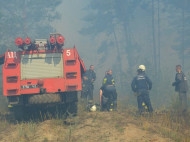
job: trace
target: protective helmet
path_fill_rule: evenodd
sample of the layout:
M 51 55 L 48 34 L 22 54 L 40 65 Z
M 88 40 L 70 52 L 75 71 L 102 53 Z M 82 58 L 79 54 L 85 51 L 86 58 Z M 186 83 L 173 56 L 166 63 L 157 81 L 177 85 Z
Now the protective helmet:
M 143 101 L 142 106 L 145 106 L 145 103 Z
M 96 109 L 96 105 L 93 105 L 90 109 L 91 112 L 95 112 L 97 108 Z
M 146 69 L 147 68 L 143 65 L 139 65 L 138 69 L 142 69 L 140 70 L 145 71 Z

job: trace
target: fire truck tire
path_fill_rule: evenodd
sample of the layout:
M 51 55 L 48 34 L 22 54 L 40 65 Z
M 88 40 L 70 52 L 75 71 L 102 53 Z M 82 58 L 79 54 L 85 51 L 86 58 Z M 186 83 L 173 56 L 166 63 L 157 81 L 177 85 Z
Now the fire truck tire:
M 14 107 L 9 110 L 11 113 L 15 121 L 20 121 L 24 120 L 24 110 L 23 106 L 17 106 L 15 107 Z
M 76 116 L 77 114 L 78 109 L 77 108 L 77 102 L 71 102 L 66 104 L 68 105 L 66 107 L 68 116 Z
M 41 95 L 34 95 L 29 97 L 28 102 L 30 104 L 39 104 L 54 103 L 61 102 L 61 98 L 59 94 L 45 94 Z

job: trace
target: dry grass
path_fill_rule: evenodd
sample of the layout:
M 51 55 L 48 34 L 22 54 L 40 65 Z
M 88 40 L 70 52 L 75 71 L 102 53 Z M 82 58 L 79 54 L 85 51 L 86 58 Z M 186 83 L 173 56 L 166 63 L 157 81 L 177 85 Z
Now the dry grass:
M 146 130 L 150 132 L 160 134 L 161 136 L 169 138 L 175 141 L 190 141 L 190 120 L 188 119 L 190 114 L 190 112 L 188 112 L 186 116 L 177 115 L 177 113 L 175 113 L 168 111 L 169 112 L 159 113 L 155 113 L 151 116 L 147 115 L 139 117 L 140 119 L 137 121 L 135 121 L 135 124 L 139 126 L 144 130 Z
M 187 113 L 186 117 L 180 116 L 176 113 L 171 113 L 173 112 L 164 109 L 158 110 L 152 115 L 145 114 L 144 116 L 140 116 L 136 115 L 136 107 L 127 106 L 127 107 L 119 103 L 119 108 L 117 112 L 89 112 L 85 111 L 85 106 L 81 102 L 78 106 L 78 116 L 73 118 L 71 116 L 66 119 L 58 117 L 51 116 L 51 114 L 47 114 L 50 116 L 39 116 L 39 120 L 43 121 L 28 121 L 16 123 L 13 123 L 7 120 L 7 118 L 2 113 L 0 116 L 0 141 L 5 142 L 9 141 L 12 142 L 57 142 L 92 142 L 97 141 L 106 142 L 111 141 L 115 142 L 120 141 L 172 141 L 183 141 L 185 142 L 190 141 L 190 123 L 188 118 L 190 118 L 190 112 Z

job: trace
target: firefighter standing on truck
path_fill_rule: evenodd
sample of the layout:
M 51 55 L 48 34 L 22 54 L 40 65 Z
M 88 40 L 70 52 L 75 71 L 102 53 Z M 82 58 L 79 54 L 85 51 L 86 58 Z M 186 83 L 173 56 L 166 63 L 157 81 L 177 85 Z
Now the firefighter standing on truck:
M 81 98 L 85 99 L 89 102 L 87 103 L 92 103 L 93 99 L 93 92 L 94 86 L 94 82 L 96 79 L 96 73 L 94 71 L 94 65 L 90 65 L 90 69 L 86 71 L 82 78 L 83 79 L 82 86 L 82 91 Z
M 145 73 L 145 69 L 146 69 L 144 65 L 140 65 L 138 68 L 137 72 L 137 76 L 135 77 L 134 78 L 131 84 L 132 89 L 135 93 L 137 97 L 138 106 L 139 114 L 142 114 L 143 110 L 144 111 L 152 112 L 153 110 L 153 108 L 152 108 L 149 96 L 149 89 L 150 91 L 152 87 L 152 83 L 151 81 Z
M 175 78 L 175 82 L 172 83 L 172 86 L 175 86 L 175 91 L 179 93 L 179 98 L 180 108 L 182 113 L 185 113 L 187 109 L 187 96 L 186 94 L 188 90 L 188 86 L 187 79 L 185 75 L 182 71 L 181 69 L 181 65 L 176 65 L 176 73 L 177 71 Z
M 106 73 L 106 74 L 103 80 L 102 87 L 100 89 L 100 101 L 101 109 L 103 110 L 112 111 L 117 109 L 117 94 L 115 86 L 115 81 L 112 76 L 112 70 L 108 70 Z

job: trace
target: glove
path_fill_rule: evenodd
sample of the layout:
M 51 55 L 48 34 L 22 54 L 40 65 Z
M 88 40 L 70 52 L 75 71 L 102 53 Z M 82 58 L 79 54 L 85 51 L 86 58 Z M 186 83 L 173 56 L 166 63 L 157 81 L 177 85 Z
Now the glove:
M 138 91 L 136 90 L 138 89 L 134 88 L 132 89 L 134 93 Z
M 138 96 L 137 92 L 134 92 L 134 96 Z
M 176 82 L 174 82 L 173 81 L 172 86 L 176 86 Z
M 136 97 L 140 95 L 139 92 L 134 92 L 134 96 L 136 96 Z

